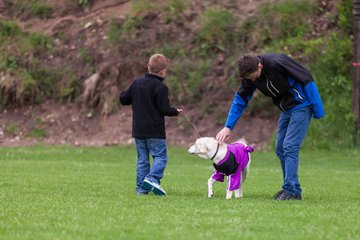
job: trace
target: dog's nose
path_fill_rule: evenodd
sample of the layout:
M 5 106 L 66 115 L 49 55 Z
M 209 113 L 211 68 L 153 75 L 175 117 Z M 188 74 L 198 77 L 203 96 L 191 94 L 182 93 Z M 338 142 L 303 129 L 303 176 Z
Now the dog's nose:
M 195 146 L 191 146 L 188 151 L 190 154 L 195 154 L 196 152 L 196 147 Z

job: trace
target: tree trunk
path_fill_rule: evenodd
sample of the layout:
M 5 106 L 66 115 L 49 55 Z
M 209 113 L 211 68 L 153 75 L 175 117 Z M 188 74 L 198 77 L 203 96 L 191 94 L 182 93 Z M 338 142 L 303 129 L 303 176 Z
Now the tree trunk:
M 353 75 L 354 73 L 353 86 L 353 107 L 354 113 L 356 117 L 356 125 L 357 133 L 359 133 L 360 131 L 360 0 L 354 0 L 353 12 L 354 20 L 354 62 L 353 64 L 354 68 Z

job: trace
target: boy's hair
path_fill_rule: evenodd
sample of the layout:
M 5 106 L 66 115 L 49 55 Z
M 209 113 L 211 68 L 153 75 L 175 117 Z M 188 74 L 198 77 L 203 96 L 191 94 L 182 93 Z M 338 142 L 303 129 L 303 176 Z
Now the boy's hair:
M 168 68 L 170 64 L 169 58 L 168 60 L 164 55 L 160 54 L 155 54 L 150 57 L 148 65 L 148 70 L 150 73 L 154 73 L 156 74 L 165 69 L 169 69 Z
M 260 59 L 256 56 L 249 55 L 245 55 L 245 56 L 239 59 L 238 62 L 238 68 L 240 77 L 246 77 L 252 73 L 258 70 L 258 66 L 260 62 Z

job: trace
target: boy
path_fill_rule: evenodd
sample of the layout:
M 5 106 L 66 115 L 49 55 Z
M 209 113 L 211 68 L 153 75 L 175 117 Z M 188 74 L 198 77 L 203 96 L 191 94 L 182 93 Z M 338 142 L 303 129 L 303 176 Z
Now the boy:
M 301 65 L 286 55 L 282 54 L 271 53 L 258 56 L 254 56 L 248 55 L 241 58 L 238 63 L 239 74 L 243 79 L 242 84 L 235 96 L 231 106 L 225 126 L 217 135 L 216 138 L 220 142 L 229 140 L 231 131 L 242 114 L 256 89 L 260 90 L 265 95 L 272 98 L 273 102 L 282 111 L 279 118 L 276 142 L 276 152 L 281 164 L 283 175 L 283 182 L 282 189 L 275 194 L 273 200 L 302 200 L 302 191 L 298 177 L 299 151 L 312 117 L 319 119 L 324 117 L 325 113 L 320 95 L 311 73 Z
M 169 61 L 163 54 L 155 54 L 150 57 L 148 65 L 148 72 L 142 77 L 135 80 L 128 89 L 120 94 L 119 100 L 122 105 L 132 105 L 133 113 L 132 135 L 135 139 L 138 158 L 137 163 L 137 170 L 136 191 L 138 195 L 148 194 L 149 191 L 153 191 L 157 195 L 166 195 L 165 190 L 159 185 L 162 178 L 168 159 L 166 147 L 166 137 L 164 116 L 178 116 L 182 109 L 177 109 L 170 106 L 168 96 L 168 89 L 163 82 L 169 66 Z M 152 156 L 154 161 L 150 170 L 149 152 Z

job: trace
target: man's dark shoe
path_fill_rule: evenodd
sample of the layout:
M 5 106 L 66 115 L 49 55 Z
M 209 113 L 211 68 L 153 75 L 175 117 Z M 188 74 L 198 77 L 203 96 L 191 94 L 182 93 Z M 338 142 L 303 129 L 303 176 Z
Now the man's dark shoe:
M 302 200 L 302 195 L 300 194 L 295 194 L 295 199 L 298 200 Z
M 299 200 L 294 196 L 296 195 L 291 195 L 291 194 L 285 191 L 284 191 L 275 198 L 273 199 L 276 200 L 280 201 L 291 200 Z
M 284 191 L 282 190 L 278 191 L 272 198 L 274 200 L 276 200 L 277 197 L 281 195 Z

